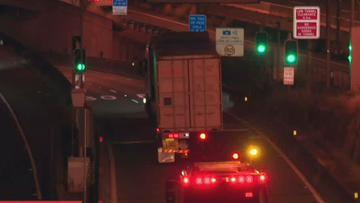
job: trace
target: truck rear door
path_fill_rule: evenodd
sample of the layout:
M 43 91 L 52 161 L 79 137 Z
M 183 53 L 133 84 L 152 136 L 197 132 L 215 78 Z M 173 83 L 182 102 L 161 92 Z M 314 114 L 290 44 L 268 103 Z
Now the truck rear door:
M 190 95 L 190 112 L 191 126 L 197 130 L 206 130 L 219 129 L 222 123 L 221 91 L 221 87 L 220 64 L 218 59 L 191 59 L 189 61 Z
M 161 60 L 157 61 L 158 73 L 159 106 L 158 110 L 159 128 L 177 131 L 197 131 L 219 129 L 222 127 L 221 85 L 221 76 L 220 63 L 218 58 L 201 58 L 199 59 L 185 59 Z
M 162 129 L 177 130 L 186 129 L 190 127 L 189 100 L 189 92 L 188 69 L 188 64 L 187 60 L 165 60 L 157 62 L 158 72 L 159 106 L 158 111 L 159 127 Z

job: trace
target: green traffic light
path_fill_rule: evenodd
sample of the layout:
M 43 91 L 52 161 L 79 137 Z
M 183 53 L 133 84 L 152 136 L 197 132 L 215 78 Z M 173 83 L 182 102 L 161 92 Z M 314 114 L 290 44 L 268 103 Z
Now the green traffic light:
M 78 63 L 76 67 L 77 71 L 81 72 L 85 70 L 85 65 L 81 63 L 79 63 L 79 65 Z
M 352 47 L 353 48 L 351 44 L 349 46 L 349 50 L 352 51 Z
M 350 54 L 348 57 L 349 62 L 351 63 L 352 61 L 352 56 Z
M 286 57 L 288 58 L 286 58 L 288 63 L 294 63 L 296 59 L 295 55 L 291 54 Z
M 266 49 L 265 45 L 260 45 L 257 47 L 257 51 L 260 53 L 264 53 L 266 50 Z

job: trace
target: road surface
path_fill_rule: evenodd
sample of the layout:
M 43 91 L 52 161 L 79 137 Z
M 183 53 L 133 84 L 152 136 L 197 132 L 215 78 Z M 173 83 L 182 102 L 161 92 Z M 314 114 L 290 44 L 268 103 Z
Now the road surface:
M 37 200 L 37 190 L 32 167 L 28 152 L 22 136 L 19 130 L 19 128 L 11 112 L 3 99 L 0 97 L 0 115 L 2 140 L 0 143 L 0 161 L 1 159 L 0 170 L 1 177 L 0 186 L 0 200 Z
M 184 162 L 180 162 L 172 164 L 158 164 L 156 146 L 153 142 L 154 135 L 154 131 L 152 127 L 148 122 L 143 107 L 141 96 L 144 92 L 144 87 L 141 82 L 133 80 L 127 80 L 126 78 L 88 71 L 86 74 L 86 80 L 85 84 L 88 89 L 88 101 L 91 96 L 93 101 L 89 102 L 91 107 L 94 111 L 95 116 L 98 116 L 100 121 L 104 138 L 112 147 L 114 159 L 113 161 L 116 171 L 117 202 L 128 203 L 155 203 L 165 202 L 165 181 L 170 178 L 176 178 L 180 173 Z M 307 187 L 277 151 L 274 150 L 267 142 L 263 141 L 263 156 L 269 177 L 269 198 L 271 203 L 286 203 L 290 202 L 297 203 L 313 203 L 317 202 L 312 194 Z M 224 114 L 225 123 L 234 125 L 245 126 L 238 122 L 228 115 Z M 70 69 L 64 68 L 59 69 L 70 79 Z M 107 95 L 115 100 L 105 100 L 100 98 L 105 95 Z
M 0 187 L 0 200 L 36 200 L 39 198 L 49 199 L 56 185 L 54 180 L 56 180 L 54 172 L 55 165 L 52 152 L 55 137 L 60 138 L 60 108 L 57 97 L 56 91 L 49 86 L 48 81 L 42 80 L 39 73 L 35 67 L 8 49 L 0 46 L 0 92 L 7 101 L 14 114 L 11 113 L 9 108 L 4 104 L 4 98 L 0 99 L 0 109 L 1 133 L 2 139 L 0 143 L 0 172 L 1 176 Z

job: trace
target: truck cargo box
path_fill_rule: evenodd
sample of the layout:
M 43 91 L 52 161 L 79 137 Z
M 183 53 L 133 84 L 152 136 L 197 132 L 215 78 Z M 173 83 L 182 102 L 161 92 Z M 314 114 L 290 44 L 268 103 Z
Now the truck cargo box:
M 222 116 L 221 65 L 219 56 L 216 51 L 214 45 L 209 39 L 207 33 L 170 33 L 155 41 L 150 47 L 150 57 L 153 57 L 152 66 L 149 71 L 153 74 L 152 81 L 153 91 L 157 91 L 151 101 L 155 102 L 158 125 L 161 130 L 176 131 L 201 131 L 218 130 L 222 129 Z

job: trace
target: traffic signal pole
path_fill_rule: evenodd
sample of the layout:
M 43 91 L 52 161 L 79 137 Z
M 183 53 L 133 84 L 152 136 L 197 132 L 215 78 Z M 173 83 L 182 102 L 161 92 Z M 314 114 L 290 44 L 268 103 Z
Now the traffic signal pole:
M 87 203 L 87 165 L 86 161 L 87 157 L 87 142 L 86 144 L 87 138 L 86 140 L 87 132 L 87 121 L 86 110 L 83 106 L 82 108 L 83 112 L 84 112 L 83 117 L 83 143 L 83 147 L 84 167 L 84 185 L 83 202 L 86 203 Z M 84 1 L 82 0 L 80 0 L 80 36 L 81 40 L 80 47 L 80 56 L 81 62 L 82 64 L 84 60 L 83 47 L 84 38 L 83 37 L 83 25 L 84 5 Z M 83 89 L 84 89 L 84 73 L 82 72 L 77 76 L 79 76 L 80 84 L 80 88 Z M 78 111 L 81 112 L 81 111 L 82 110 Z
M 79 107 L 77 113 L 78 111 L 77 117 L 80 117 L 80 112 L 84 111 L 83 112 L 83 123 L 81 122 L 84 125 L 79 128 L 83 127 L 82 133 L 83 137 L 83 147 L 84 167 L 84 192 L 83 203 L 87 203 L 87 166 L 86 162 L 87 154 L 86 156 L 87 146 L 86 140 L 87 130 L 87 122 L 86 109 L 83 107 Z M 83 24 L 84 18 L 84 0 L 80 0 L 80 40 L 81 38 L 80 47 L 80 55 L 81 67 L 87 65 L 82 63 L 84 63 L 84 54 L 83 50 L 84 34 L 84 22 Z M 84 72 L 78 73 L 75 72 L 75 76 L 76 74 L 80 83 L 80 89 L 83 89 L 85 92 L 84 87 Z M 75 69 L 77 68 L 78 64 L 75 64 Z
M 331 36 L 330 29 L 330 0 L 326 0 L 326 18 L 327 16 L 326 23 L 327 41 L 326 62 L 326 85 L 328 89 L 330 86 L 330 52 L 330 40 Z
M 308 42 L 308 53 L 307 60 L 308 58 L 307 63 L 307 74 L 310 75 L 311 73 L 311 65 L 312 59 L 311 61 L 312 57 L 312 40 L 309 39 Z M 310 2 L 312 1 L 308 0 L 308 5 L 309 7 L 311 3 Z
M 277 22 L 277 54 L 276 58 L 277 62 L 277 75 L 276 77 L 277 81 L 280 81 L 281 76 L 280 72 L 281 74 L 280 56 L 282 56 L 280 52 L 282 51 L 280 51 L 281 45 L 281 26 L 280 22 Z
M 355 0 L 351 0 L 350 18 L 350 30 L 349 35 L 350 33 L 349 40 L 350 40 L 349 42 L 349 46 L 352 46 L 352 31 L 354 19 Z M 352 72 L 351 67 L 352 63 L 353 62 L 349 61 L 349 90 L 352 91 L 351 78 L 351 70 Z M 350 53 L 351 55 L 351 51 L 350 49 Z
M 297 69 L 294 67 L 294 85 L 296 80 L 295 79 L 297 75 L 296 72 Z M 288 39 L 291 40 L 292 38 L 292 34 L 290 33 L 288 33 Z M 287 90 L 288 88 L 288 92 L 290 92 L 291 86 L 292 85 L 286 85 L 288 86 Z M 284 52 L 284 56 L 286 57 L 286 52 Z M 285 70 L 284 71 L 285 73 Z
M 82 62 L 83 60 L 83 50 L 82 52 L 83 48 L 83 22 L 84 8 L 84 4 L 83 0 L 80 0 L 80 36 L 82 40 L 81 41 L 80 46 L 81 54 L 80 52 L 81 60 Z M 85 87 L 84 86 L 83 81 L 83 74 L 80 75 L 80 80 L 81 88 Z

